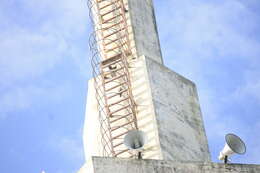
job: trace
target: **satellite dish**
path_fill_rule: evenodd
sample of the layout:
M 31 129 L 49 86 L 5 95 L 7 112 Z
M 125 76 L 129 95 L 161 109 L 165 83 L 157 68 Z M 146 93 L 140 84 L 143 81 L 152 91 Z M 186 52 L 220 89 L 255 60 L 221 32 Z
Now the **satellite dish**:
M 147 137 L 146 137 L 145 133 L 139 130 L 132 130 L 128 132 L 124 138 L 124 144 L 130 151 L 134 153 L 139 153 L 139 155 L 142 150 L 143 152 L 143 148 L 147 141 Z
M 234 134 L 227 134 L 225 137 L 226 143 L 224 147 L 220 153 L 218 159 L 220 160 L 224 160 L 226 164 L 227 162 L 228 157 L 235 153 L 238 154 L 244 154 L 246 151 L 246 146 L 242 139 L 241 139 L 237 136 Z

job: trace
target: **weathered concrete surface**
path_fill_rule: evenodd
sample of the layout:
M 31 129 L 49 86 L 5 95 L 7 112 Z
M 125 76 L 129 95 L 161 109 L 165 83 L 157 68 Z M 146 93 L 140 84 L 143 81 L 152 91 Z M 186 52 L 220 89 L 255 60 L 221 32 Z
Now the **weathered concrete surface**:
M 148 159 L 158 159 L 178 161 L 210 161 L 210 155 L 208 149 L 208 145 L 203 124 L 198 98 L 195 86 L 192 82 L 186 79 L 150 58 L 143 56 L 141 56 L 131 63 L 132 68 L 130 70 L 133 96 L 137 106 L 137 122 L 140 130 L 144 131 L 148 137 L 148 141 L 144 147 L 143 158 Z M 97 105 L 95 97 L 95 90 L 93 84 L 93 80 L 89 80 L 87 107 L 83 138 L 86 161 L 88 162 L 92 156 L 102 156 L 102 151 L 101 138 Z M 119 157 L 124 157 L 123 155 Z
M 171 161 L 153 160 L 119 159 L 115 158 L 111 158 L 93 157 L 93 163 L 94 173 L 225 173 L 260 173 L 260 165 L 238 164 L 226 164 L 228 165 L 218 163 L 200 162 L 177 162 Z
M 146 56 L 142 56 L 131 62 L 131 64 L 132 68 L 129 69 L 129 70 L 131 77 L 131 86 L 133 97 L 135 101 L 136 107 L 136 112 L 137 122 L 139 130 L 141 130 L 145 133 L 147 137 L 147 141 L 144 147 L 144 151 L 142 152 L 143 158 L 150 159 L 163 159 L 160 148 L 158 131 L 156 118 L 154 106 L 152 97 L 150 84 L 148 75 L 148 71 L 146 65 Z
M 155 17 L 154 12 L 153 4 L 152 0 L 129 0 L 128 2 L 129 6 L 129 10 L 132 28 L 133 30 L 133 35 L 137 51 L 137 56 L 139 57 L 143 55 L 150 57 L 157 62 L 162 64 L 163 62 L 160 46 Z
M 176 73 L 164 66 L 151 59 L 153 58 L 146 58 L 146 62 L 154 107 L 156 116 L 159 138 L 162 155 L 163 160 L 184 161 L 210 161 L 210 155 L 202 117 L 198 98 L 195 84 L 187 79 Z
M 99 119 L 98 104 L 96 98 L 96 92 L 94 84 L 94 79 L 90 79 L 88 83 L 88 91 L 86 109 L 85 119 L 83 131 L 83 142 L 85 159 L 86 161 L 91 160 L 92 155 L 93 156 L 102 156 L 102 151 L 103 147 L 101 143 L 100 124 Z

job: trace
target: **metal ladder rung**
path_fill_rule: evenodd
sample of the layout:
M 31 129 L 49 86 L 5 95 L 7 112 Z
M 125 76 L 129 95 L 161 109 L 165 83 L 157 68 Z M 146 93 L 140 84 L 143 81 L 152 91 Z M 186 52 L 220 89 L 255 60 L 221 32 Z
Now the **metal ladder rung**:
M 105 76 L 116 72 L 121 70 L 125 68 L 123 67 L 119 68 L 118 68 L 114 70 L 110 70 L 102 73 L 104 74 L 102 75 L 106 75 Z
M 104 40 L 105 39 L 121 31 L 125 29 L 125 26 L 124 28 L 120 28 L 120 29 L 116 31 L 104 36 Z
M 123 153 L 128 151 L 130 149 L 127 149 L 123 150 L 113 156 L 116 157 L 121 154 L 123 154 Z
M 117 1 L 111 3 L 103 6 L 99 8 L 101 9 L 100 10 L 104 9 L 105 8 L 118 2 L 119 1 L 121 0 L 117 0 Z
M 111 28 L 124 22 L 124 20 L 121 20 L 121 21 L 110 26 L 109 26 L 102 28 L 104 30 L 111 29 Z
M 114 111 L 108 114 L 111 116 L 113 116 L 113 114 L 118 112 L 131 106 L 129 103 L 128 105 L 116 110 L 117 111 Z
M 114 139 L 115 139 L 119 137 L 124 135 L 130 131 L 125 131 L 127 132 L 124 132 L 114 137 L 111 138 Z
M 102 67 L 105 68 L 116 63 L 121 61 L 121 54 L 122 56 L 121 52 L 120 54 L 115 55 L 106 59 L 101 62 Z M 110 63 L 111 62 L 113 63 Z
M 117 76 L 109 80 L 104 82 L 106 84 L 120 78 L 126 76 L 126 74 L 122 74 L 122 75 Z
M 108 62 L 109 64 L 104 65 L 101 67 L 106 68 L 117 63 L 123 62 L 121 61 L 123 60 L 119 59 L 115 61 L 111 61 L 113 62 L 109 61 L 109 60 L 106 62 L 107 64 Z M 110 63 L 109 62 L 112 62 Z
M 121 142 L 115 145 L 112 146 L 115 148 L 123 144 L 123 142 Z
M 109 41 L 111 42 L 105 43 L 105 46 L 107 46 L 112 43 L 116 41 L 125 37 L 126 37 L 126 34 L 122 35 L 121 37 L 111 40 Z
M 124 89 L 126 90 L 123 90 L 111 96 L 107 97 L 107 99 L 111 99 L 112 98 L 125 92 L 129 90 L 128 89 Z
M 113 128 L 111 128 L 111 132 L 116 130 L 120 128 L 129 124 L 133 123 L 135 121 L 132 121 L 134 120 L 130 121 L 126 123 L 121 125 L 122 126 L 117 126 Z
M 110 21 L 118 17 L 122 16 L 122 14 L 118 14 L 120 15 L 117 15 L 113 17 L 103 21 L 102 24 L 108 23 Z
M 108 0 L 97 0 L 97 3 L 102 3 L 103 2 Z
M 124 82 L 119 84 L 104 91 L 106 91 L 107 92 L 111 90 L 121 86 L 127 83 L 126 81 Z
M 117 104 L 121 102 L 129 99 L 129 97 L 122 99 L 116 102 L 109 104 L 108 107 L 115 106 L 113 105 Z
M 117 10 L 122 8 L 120 7 L 120 5 L 119 7 L 117 7 L 103 14 L 100 14 L 101 16 L 102 17 Z
M 116 119 L 109 122 L 111 123 L 115 122 L 128 116 L 132 114 L 133 113 L 129 113 Z
M 128 43 L 126 42 L 125 42 L 121 44 L 116 46 L 117 47 L 110 48 L 112 49 L 106 49 L 108 50 L 105 49 L 106 52 L 110 52 L 123 46 L 124 45 Z

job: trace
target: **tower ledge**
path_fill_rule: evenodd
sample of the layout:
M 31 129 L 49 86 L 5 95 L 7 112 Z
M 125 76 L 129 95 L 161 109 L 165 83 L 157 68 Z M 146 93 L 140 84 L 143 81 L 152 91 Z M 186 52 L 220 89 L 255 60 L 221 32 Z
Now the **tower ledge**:
M 230 173 L 260 173 L 260 165 L 248 164 L 224 164 L 220 163 L 200 162 L 180 162 L 160 160 L 148 160 L 126 159 L 113 158 L 99 157 L 92 157 L 93 167 L 94 173 L 223 173 L 221 172 Z

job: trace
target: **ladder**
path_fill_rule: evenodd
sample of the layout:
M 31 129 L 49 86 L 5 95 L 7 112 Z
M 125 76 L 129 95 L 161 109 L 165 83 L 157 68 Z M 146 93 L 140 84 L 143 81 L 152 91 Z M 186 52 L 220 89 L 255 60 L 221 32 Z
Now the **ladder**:
M 103 156 L 122 157 L 131 157 L 132 155 L 123 144 L 123 137 L 131 130 L 138 129 L 136 118 L 136 106 L 133 97 L 129 70 L 129 62 L 133 57 L 129 35 L 129 25 L 127 21 L 127 15 L 128 11 L 126 8 L 127 4 L 122 0 L 89 0 L 89 6 L 91 13 L 95 30 L 93 36 L 95 41 L 91 43 L 92 50 L 92 64 L 94 73 L 96 93 L 96 97 L 99 104 L 99 112 L 101 127 L 103 150 Z

